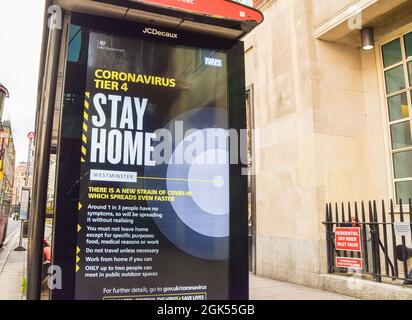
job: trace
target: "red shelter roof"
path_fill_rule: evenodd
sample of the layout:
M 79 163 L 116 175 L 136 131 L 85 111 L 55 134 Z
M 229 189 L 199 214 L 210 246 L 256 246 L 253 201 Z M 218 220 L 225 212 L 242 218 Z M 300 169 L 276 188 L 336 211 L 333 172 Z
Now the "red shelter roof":
M 173 28 L 177 30 L 186 30 L 213 35 L 220 37 L 231 39 L 240 39 L 250 32 L 264 20 L 263 14 L 258 10 L 230 0 L 55 0 L 53 1 L 67 11 L 90 14 L 122 19 L 123 20 L 154 24 Z
M 231 20 L 246 21 L 251 21 L 260 24 L 263 20 L 263 16 L 261 12 L 257 10 L 233 1 L 227 0 L 209 0 L 205 1 L 193 0 L 182 1 L 174 0 L 136 0 L 134 1 L 162 7 L 174 10 L 185 11 L 206 16 Z

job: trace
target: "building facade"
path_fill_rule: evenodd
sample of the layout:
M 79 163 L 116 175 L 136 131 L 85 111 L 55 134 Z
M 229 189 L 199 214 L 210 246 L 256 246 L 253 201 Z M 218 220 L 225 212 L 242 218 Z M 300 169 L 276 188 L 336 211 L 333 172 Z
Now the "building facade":
M 5 99 L 8 98 L 9 94 L 9 93 L 6 87 L 0 83 L 0 120 L 2 119 L 3 111 L 4 111 Z
M 27 174 L 27 163 L 25 162 L 21 162 L 16 166 L 15 170 L 14 179 L 13 191 L 12 200 L 12 205 L 18 205 L 20 202 L 21 191 L 22 187 L 26 186 Z
M 15 162 L 16 151 L 15 150 L 11 125 L 10 121 L 6 120 L 2 122 L 2 129 L 0 132 L 0 148 L 1 152 L 0 165 L 0 205 L 7 211 L 9 211 L 12 199 L 14 178 Z
M 273 0 L 259 1 L 254 4 L 264 12 L 265 22 L 245 38 L 246 80 L 252 113 L 250 124 L 256 131 L 253 158 L 257 168 L 252 199 L 254 211 L 255 249 L 255 272 L 261 276 L 293 282 L 319 288 L 323 286 L 323 274 L 327 273 L 325 227 L 322 223 L 325 219 L 325 203 L 402 198 L 405 204 L 412 195 L 411 91 L 412 87 L 412 0 Z M 373 27 L 375 36 L 374 49 L 366 51 L 361 49 L 360 28 Z

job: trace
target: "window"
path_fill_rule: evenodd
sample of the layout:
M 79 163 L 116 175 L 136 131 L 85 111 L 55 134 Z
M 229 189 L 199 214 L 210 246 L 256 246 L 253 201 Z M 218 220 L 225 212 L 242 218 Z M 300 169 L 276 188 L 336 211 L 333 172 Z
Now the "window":
M 411 32 L 387 43 L 382 46 L 382 54 L 384 71 L 385 93 L 387 104 L 391 144 L 391 153 L 393 168 L 395 193 L 398 204 L 401 198 L 403 203 L 407 203 L 412 196 L 412 138 L 411 123 L 412 119 L 411 115 L 412 109 L 412 32 Z

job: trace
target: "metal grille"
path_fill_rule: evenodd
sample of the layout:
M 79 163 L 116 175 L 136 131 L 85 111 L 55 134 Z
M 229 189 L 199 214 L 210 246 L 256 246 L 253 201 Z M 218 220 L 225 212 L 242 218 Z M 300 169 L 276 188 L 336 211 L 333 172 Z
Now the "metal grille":
M 408 261 L 412 256 L 412 200 L 409 198 L 409 203 L 405 206 L 400 199 L 399 206 L 395 209 L 393 200 L 389 201 L 389 205 L 385 205 L 385 201 L 379 202 L 375 201 L 334 204 L 328 203 L 326 207 L 326 221 L 323 222 L 326 228 L 328 273 L 349 273 L 360 272 L 364 275 L 368 275 L 376 281 L 380 282 L 384 280 L 398 284 L 412 285 L 412 271 Z M 358 250 L 337 250 L 342 248 L 336 245 L 336 230 L 343 230 L 339 228 L 359 229 L 359 239 L 360 245 Z M 349 261 L 360 261 L 358 268 L 343 267 L 337 263 L 337 258 Z

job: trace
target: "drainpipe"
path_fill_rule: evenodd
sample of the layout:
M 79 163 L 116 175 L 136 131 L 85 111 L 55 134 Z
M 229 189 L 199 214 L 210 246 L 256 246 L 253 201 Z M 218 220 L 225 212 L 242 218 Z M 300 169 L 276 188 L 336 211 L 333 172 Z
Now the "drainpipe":
M 47 12 L 48 7 L 52 4 L 52 1 L 46 1 L 45 16 L 45 32 L 48 31 L 47 48 L 43 47 L 41 67 L 40 74 L 40 80 L 38 106 L 36 118 L 36 146 L 33 181 L 30 226 L 30 231 L 28 269 L 27 300 L 39 300 L 41 295 L 42 270 L 43 260 L 43 246 L 46 212 L 48 179 L 52 133 L 58 70 L 62 32 L 61 29 L 52 28 L 48 30 L 47 24 L 48 17 Z M 52 13 L 52 19 L 56 19 L 55 13 Z

